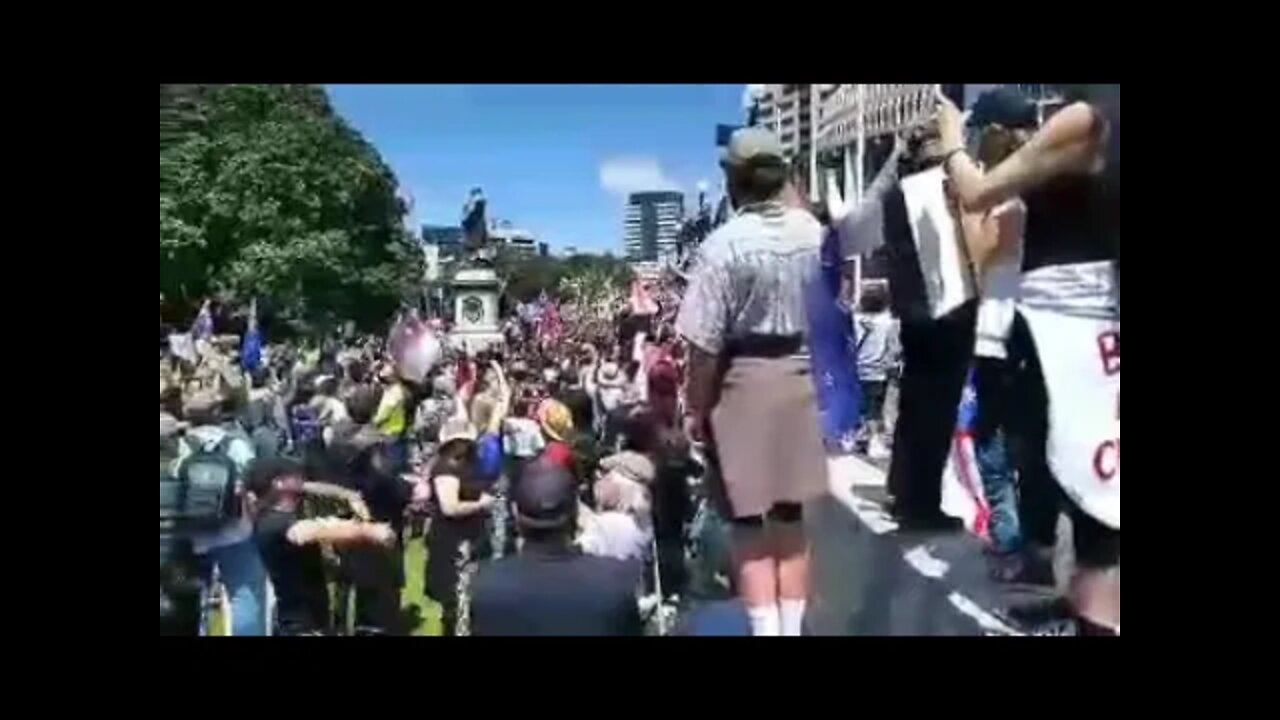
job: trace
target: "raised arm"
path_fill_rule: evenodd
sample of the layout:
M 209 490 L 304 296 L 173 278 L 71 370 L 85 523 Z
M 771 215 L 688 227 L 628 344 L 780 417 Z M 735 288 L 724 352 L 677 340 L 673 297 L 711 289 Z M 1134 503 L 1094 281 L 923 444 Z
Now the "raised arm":
M 367 507 L 360 493 L 350 489 L 328 483 L 314 482 L 304 482 L 303 487 L 304 494 L 341 500 L 347 503 L 357 517 L 363 521 L 368 521 L 371 517 Z
M 494 370 L 498 382 L 499 396 L 497 404 L 492 413 L 488 428 L 482 429 L 482 432 L 501 433 L 503 423 L 509 414 L 512 400 L 512 389 L 500 364 L 495 361 L 490 363 L 490 367 Z
M 1040 186 L 1054 177 L 1071 173 L 1087 173 L 1096 170 L 1102 159 L 1106 128 L 1105 123 L 1089 104 L 1079 102 L 1062 109 L 1043 125 L 1028 142 L 998 165 L 984 173 L 964 150 L 963 121 L 959 109 L 939 92 L 939 129 L 946 156 L 945 169 L 952 181 L 954 192 L 965 209 L 971 211 L 983 211 Z
M 378 544 L 389 546 L 395 542 L 395 533 L 388 524 L 375 524 L 335 518 L 319 518 L 299 521 L 291 525 L 287 533 L 288 540 L 296 545 L 323 543 L 338 545 Z
M 837 222 L 842 260 L 848 261 L 855 257 L 871 253 L 884 243 L 883 232 L 883 204 L 885 195 L 898 183 L 898 165 L 905 146 L 902 140 L 895 135 L 893 150 L 876 177 L 852 210 L 848 211 Z

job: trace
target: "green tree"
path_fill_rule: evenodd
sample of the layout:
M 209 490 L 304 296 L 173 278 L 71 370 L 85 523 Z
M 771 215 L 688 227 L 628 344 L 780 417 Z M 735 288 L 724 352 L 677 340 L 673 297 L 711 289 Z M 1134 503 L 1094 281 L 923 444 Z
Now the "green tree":
M 397 180 L 374 148 L 333 111 L 324 89 L 307 85 L 228 85 L 224 86 L 161 86 L 160 282 L 163 295 L 180 314 L 191 314 L 205 296 L 217 295 L 243 301 L 256 296 L 267 312 L 297 329 L 329 329 L 349 318 L 363 328 L 377 328 L 417 289 L 422 276 L 421 251 L 402 225 L 406 209 L 397 194 Z
M 512 300 L 518 302 L 528 302 L 537 298 L 544 290 L 551 295 L 555 295 L 565 271 L 564 263 L 556 257 L 524 256 L 500 247 L 495 260 L 495 271 L 503 282 L 506 295 Z
M 571 298 L 591 305 L 610 292 L 626 291 L 634 275 L 626 262 L 609 254 L 577 254 L 564 258 L 521 255 L 500 247 L 495 262 L 495 270 L 504 283 L 506 295 L 516 302 L 527 302 L 537 298 L 544 291 L 551 297 L 565 299 Z

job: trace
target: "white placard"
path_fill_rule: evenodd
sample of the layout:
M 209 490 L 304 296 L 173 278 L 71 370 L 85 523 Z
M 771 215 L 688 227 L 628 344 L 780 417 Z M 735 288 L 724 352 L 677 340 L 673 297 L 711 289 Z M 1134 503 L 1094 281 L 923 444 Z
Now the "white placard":
M 955 222 L 949 210 L 943 191 L 944 171 L 940 166 L 903 179 L 900 183 L 932 317 L 939 318 L 977 295 L 966 253 L 960 244 Z

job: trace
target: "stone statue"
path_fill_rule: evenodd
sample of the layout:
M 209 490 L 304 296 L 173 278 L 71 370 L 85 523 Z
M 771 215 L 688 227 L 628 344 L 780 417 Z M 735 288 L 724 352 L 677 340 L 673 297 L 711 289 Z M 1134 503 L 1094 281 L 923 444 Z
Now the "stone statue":
M 492 266 L 494 258 L 493 248 L 490 246 L 487 228 L 486 202 L 482 189 L 474 186 L 470 191 L 468 198 L 463 208 L 461 225 L 464 233 L 464 244 L 466 255 L 466 264 L 473 266 Z
M 492 345 L 500 345 L 506 340 L 500 331 L 499 298 L 501 284 L 494 267 L 496 249 L 489 240 L 485 197 L 480 187 L 471 189 L 462 211 L 461 225 L 463 230 L 464 257 L 451 280 L 454 299 L 454 329 L 449 335 L 449 342 L 456 348 L 470 348 L 475 351 Z

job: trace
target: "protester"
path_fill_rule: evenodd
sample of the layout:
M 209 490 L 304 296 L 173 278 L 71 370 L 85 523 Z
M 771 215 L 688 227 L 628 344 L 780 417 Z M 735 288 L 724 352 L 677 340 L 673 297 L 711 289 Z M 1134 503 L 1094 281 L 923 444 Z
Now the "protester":
M 395 539 L 390 547 L 364 546 L 349 548 L 342 555 L 343 573 L 355 588 L 355 625 L 357 632 L 383 634 L 407 634 L 401 620 L 400 599 L 405 580 L 404 576 L 401 540 L 405 526 L 406 511 L 412 499 L 412 486 L 395 472 L 387 438 L 374 428 L 366 426 L 360 428 L 350 437 L 338 441 L 347 459 L 341 471 L 342 485 L 356 492 L 362 504 L 367 505 L 369 518 L 390 527 Z
M 407 469 L 409 460 L 405 434 L 408 429 L 410 394 L 410 390 L 403 379 L 399 377 L 393 365 L 386 362 L 379 372 L 379 380 L 384 388 L 381 400 L 372 422 L 383 434 L 391 438 L 391 449 L 394 465 L 399 472 Z
M 978 310 L 974 359 L 974 382 L 977 399 L 977 414 L 974 431 L 975 457 L 983 485 L 984 496 L 991 511 L 989 527 L 993 556 L 993 576 L 1004 581 L 1052 580 L 1045 572 L 1034 575 L 1034 570 L 1048 567 L 1024 562 L 1015 483 L 1015 469 L 1010 448 L 1015 445 L 1018 428 L 1013 415 L 1017 401 L 1014 392 L 1016 362 L 1009 359 L 1009 340 L 1015 323 L 1023 322 L 1014 307 L 1019 295 L 1025 208 L 1020 198 L 1013 197 L 980 213 L 959 209 L 966 244 L 982 249 L 977 254 L 988 258 L 978 277 L 981 298 Z M 1012 88 L 1000 88 L 981 95 L 974 107 L 967 124 L 981 133 L 978 148 L 978 159 L 983 168 L 994 168 L 1026 142 L 1037 125 L 1037 110 L 1034 104 Z
M 1076 567 L 1066 596 L 1079 634 L 1119 635 L 1120 619 L 1119 541 L 1120 497 L 1118 392 L 1119 388 L 1119 85 L 1083 87 L 1080 99 L 1057 112 L 1021 148 L 986 172 L 965 153 L 961 113 L 949 100 L 939 94 L 939 129 L 952 189 L 964 211 L 983 212 L 1019 195 L 1026 206 L 1021 311 L 1030 329 L 1029 371 L 1044 391 L 1037 418 L 1028 419 L 1028 443 L 1046 440 L 1061 493 L 1028 485 L 1023 493 L 1055 495 L 1071 514 Z M 989 261 L 977 246 L 970 251 L 980 269 Z
M 192 538 L 193 551 L 217 567 L 219 580 L 226 589 L 230 601 L 232 636 L 260 636 L 266 634 L 266 572 L 252 539 L 252 526 L 241 499 L 235 499 L 234 511 L 217 530 L 196 533 Z M 182 415 L 191 427 L 184 435 L 172 471 L 176 476 L 187 472 L 194 458 L 207 456 L 226 458 L 233 466 L 238 478 L 243 479 L 255 457 L 252 443 L 234 418 L 236 411 L 234 396 L 214 391 L 201 390 L 187 399 Z
M 471 617 L 473 634 L 482 636 L 639 636 L 643 630 L 636 597 L 640 579 L 638 564 L 584 554 L 573 545 L 578 504 L 576 479 L 565 468 L 543 461 L 528 465 L 515 490 L 517 522 L 524 543 L 518 554 L 481 567 L 473 583 Z
M 888 384 L 898 365 L 899 347 L 898 324 L 889 312 L 884 290 L 877 285 L 863 290 L 859 312 L 855 317 L 858 334 L 856 343 L 857 353 L 857 371 L 860 383 L 863 407 L 862 417 L 867 454 L 873 459 L 884 459 L 890 456 L 885 441 L 884 407 Z
M 899 409 L 893 435 L 893 453 L 886 484 L 893 498 L 892 511 L 902 529 L 914 531 L 959 531 L 961 523 L 941 511 L 941 479 L 954 436 L 957 409 L 972 360 L 976 300 L 964 298 L 963 281 L 943 275 L 942 252 L 922 252 L 918 247 L 925 245 L 911 219 L 904 187 L 940 165 L 944 157 L 937 142 L 920 133 L 907 141 L 897 143 L 895 152 L 855 212 L 856 222 L 845 226 L 850 242 L 866 254 L 883 246 L 886 251 L 893 313 L 900 322 L 902 372 L 899 387 Z M 968 271 L 967 263 L 957 262 L 961 277 Z
M 469 633 L 469 624 L 465 615 L 467 587 L 478 560 L 488 554 L 485 520 L 496 501 L 475 477 L 475 430 L 465 416 L 456 416 L 445 423 L 441 431 L 436 458 L 429 480 L 435 513 L 427 534 L 427 559 L 425 571 L 425 593 L 442 606 L 442 621 L 445 636 Z
M 594 486 L 593 496 L 596 506 L 595 512 L 588 508 L 580 510 L 579 524 L 582 530 L 579 541 L 582 548 L 588 554 L 642 562 L 652 559 L 653 529 L 652 504 L 649 489 L 656 477 L 653 463 L 645 456 L 632 452 L 624 452 L 605 458 L 600 462 L 599 477 Z
M 301 464 L 291 459 L 278 458 L 264 461 L 249 474 L 248 487 L 251 502 L 255 506 L 253 532 L 254 542 L 270 575 L 276 601 L 276 635 L 323 635 L 329 627 L 329 599 L 320 544 L 343 546 L 366 544 L 393 545 L 396 536 L 389 525 L 347 520 L 332 517 L 305 519 L 301 517 L 300 508 L 307 476 Z
M 545 439 L 545 447 L 540 458 L 571 471 L 575 470 L 573 451 L 568 441 L 574 429 L 571 413 L 560 401 L 549 398 L 541 404 L 538 411 L 539 423 Z
M 522 474 L 523 466 L 536 458 L 545 447 L 546 443 L 537 420 L 530 417 L 535 405 L 532 395 L 525 395 L 515 402 L 512 414 L 505 419 L 504 432 L 504 446 L 508 459 L 508 476 L 514 484 Z
M 801 504 L 822 494 L 826 488 L 825 457 L 808 361 L 804 357 L 806 327 L 803 288 L 817 270 L 822 228 L 809 212 L 782 206 L 781 195 L 787 184 L 787 168 L 779 141 L 763 129 L 749 128 L 733 133 L 722 162 L 737 215 L 705 240 L 675 326 L 690 346 L 687 393 L 688 432 L 694 441 L 711 441 L 718 452 L 729 517 L 733 518 L 739 585 L 756 635 L 799 635 L 809 586 L 808 542 L 802 525 Z

